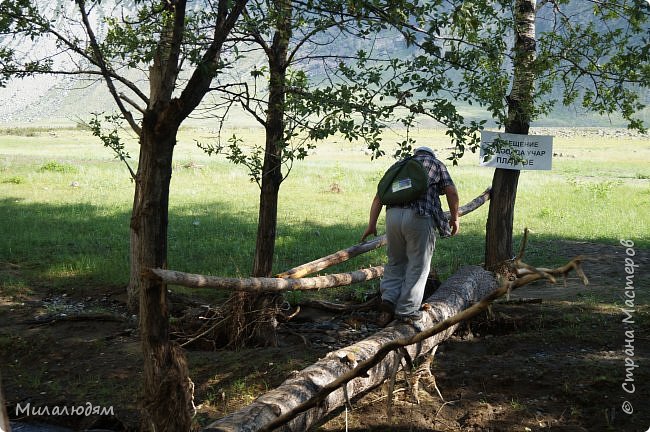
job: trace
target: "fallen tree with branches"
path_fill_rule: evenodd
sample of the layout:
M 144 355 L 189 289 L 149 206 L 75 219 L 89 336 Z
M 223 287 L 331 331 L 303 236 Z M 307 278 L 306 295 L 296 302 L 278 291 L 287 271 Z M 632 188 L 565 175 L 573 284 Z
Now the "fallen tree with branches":
M 525 264 L 522 260 L 527 237 L 526 231 L 519 255 L 507 264 L 516 276 L 512 279 L 501 278 L 500 284 L 495 275 L 477 266 L 465 266 L 444 282 L 438 290 L 423 305 L 424 329 L 419 331 L 409 324 L 396 323 L 363 340 L 352 345 L 329 353 L 325 358 L 294 374 L 277 388 L 261 396 L 248 406 L 210 424 L 204 431 L 303 431 L 322 422 L 327 416 L 357 396 L 364 394 L 394 376 L 404 362 L 412 364 L 413 359 L 430 354 L 437 345 L 451 336 L 459 324 L 485 310 L 493 301 L 515 289 L 541 279 L 555 282 L 555 277 L 575 271 L 586 285 L 588 281 L 581 268 L 582 259 L 578 257 L 561 267 L 554 269 L 539 269 Z
M 579 257 L 556 269 L 536 268 L 522 262 L 528 234 L 526 230 L 519 255 L 499 268 L 504 275 L 499 283 L 495 274 L 477 266 L 465 266 L 444 282 L 437 291 L 425 300 L 422 326 L 415 328 L 410 324 L 394 322 L 390 326 L 355 344 L 329 353 L 326 357 L 305 369 L 295 373 L 277 388 L 261 396 L 248 406 L 210 424 L 204 431 L 269 431 L 273 430 L 304 431 L 320 423 L 353 398 L 360 396 L 392 377 L 392 381 L 403 363 L 412 365 L 414 359 L 424 356 L 431 357 L 439 344 L 450 337 L 461 323 L 483 311 L 496 299 L 523 285 L 542 279 L 554 282 L 556 276 L 576 271 L 587 284 Z M 352 272 L 305 278 L 307 274 L 318 271 L 384 245 L 386 237 L 382 236 L 297 267 L 272 278 L 226 278 L 193 274 L 163 269 L 148 269 L 147 275 L 169 284 L 253 292 L 281 292 L 293 290 L 308 290 L 347 285 L 380 277 L 383 273 L 382 265 Z M 460 214 L 466 214 L 477 208 L 489 199 L 490 189 L 461 208 Z
M 383 273 L 383 266 L 377 266 L 346 273 L 333 274 L 308 278 L 303 277 L 324 269 L 369 251 L 382 247 L 386 244 L 386 236 L 382 235 L 370 241 L 359 244 L 299 266 L 279 274 L 274 278 L 259 277 L 245 278 L 232 278 L 195 274 L 172 270 L 157 268 L 143 270 L 144 275 L 149 278 L 158 280 L 168 284 L 199 288 L 211 288 L 259 293 L 266 292 L 279 292 L 301 290 L 315 290 L 349 285 L 381 277 Z M 465 215 L 475 210 L 485 203 L 490 197 L 490 187 L 473 200 L 459 208 L 459 216 Z M 448 218 L 449 212 L 445 212 Z

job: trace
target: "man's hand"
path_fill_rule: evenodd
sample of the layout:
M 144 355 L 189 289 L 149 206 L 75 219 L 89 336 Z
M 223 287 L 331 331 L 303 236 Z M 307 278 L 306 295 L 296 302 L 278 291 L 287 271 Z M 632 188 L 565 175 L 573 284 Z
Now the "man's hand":
M 372 235 L 377 236 L 377 221 L 380 213 L 383 206 L 377 194 L 372 201 L 370 212 L 368 225 L 361 238 L 361 242 L 364 242 L 367 237 L 372 234 Z
M 364 242 L 367 237 L 372 234 L 373 236 L 377 236 L 377 230 L 376 225 L 373 226 L 369 225 L 364 232 L 361 238 L 360 242 Z
M 449 207 L 450 215 L 449 225 L 451 230 L 451 236 L 456 235 L 459 231 L 459 213 L 458 215 L 459 199 L 456 187 L 452 185 L 445 188 L 445 193 L 447 201 Z
M 459 231 L 459 219 L 454 219 L 456 220 L 451 220 L 449 221 L 449 225 L 451 229 L 451 236 L 455 236 Z

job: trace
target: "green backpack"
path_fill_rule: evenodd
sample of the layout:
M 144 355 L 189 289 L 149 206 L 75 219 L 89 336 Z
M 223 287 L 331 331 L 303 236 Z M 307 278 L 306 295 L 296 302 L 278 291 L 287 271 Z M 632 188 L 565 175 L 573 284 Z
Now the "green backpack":
M 409 203 L 416 200 L 427 190 L 428 184 L 428 176 L 421 162 L 412 156 L 396 163 L 387 170 L 378 184 L 377 190 L 377 194 L 382 204 L 387 205 L 396 205 Z

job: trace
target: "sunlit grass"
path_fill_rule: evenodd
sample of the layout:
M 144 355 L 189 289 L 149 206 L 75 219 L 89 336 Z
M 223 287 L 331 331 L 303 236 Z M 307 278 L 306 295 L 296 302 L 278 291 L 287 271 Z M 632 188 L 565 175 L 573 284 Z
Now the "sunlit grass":
M 124 165 L 87 132 L 76 128 L 51 132 L 39 130 L 0 135 L 0 261 L 20 265 L 28 276 L 62 288 L 74 281 L 79 283 L 124 285 L 128 279 L 129 221 L 134 186 Z M 564 154 L 553 159 L 553 171 L 522 172 L 519 184 L 514 228 L 517 239 L 527 226 L 536 238 L 602 242 L 614 245 L 622 238 L 633 239 L 639 248 L 650 246 L 650 171 L 650 141 L 646 138 L 598 138 L 556 138 L 554 152 Z M 250 276 L 255 243 L 259 190 L 243 167 L 230 164 L 222 156 L 209 157 L 194 145 L 194 139 L 203 140 L 212 135 L 210 129 L 182 130 L 176 150 L 171 187 L 169 229 L 169 267 L 183 271 L 228 276 Z M 274 270 L 278 272 L 356 244 L 367 222 L 369 207 L 379 177 L 393 161 L 389 156 L 372 161 L 361 144 L 335 140 L 320 145 L 305 161 L 297 161 L 281 188 Z M 460 236 L 438 241 L 434 262 L 444 277 L 463 264 L 478 264 L 483 260 L 485 223 L 488 209 L 488 204 L 462 219 Z M 490 186 L 493 169 L 478 167 L 478 155 L 469 153 L 457 166 L 447 164 L 464 203 Z M 450 154 L 450 144 L 442 130 L 422 130 L 414 132 L 419 144 L 434 147 L 442 160 Z M 327 271 L 338 272 L 383 263 L 386 251 L 378 249 Z M 259 129 L 232 130 L 249 143 L 263 140 Z M 129 163 L 137 166 L 137 145 L 131 139 L 127 146 L 134 159 Z M 386 136 L 387 154 L 391 154 L 395 136 Z M 379 225 L 383 232 L 383 213 Z

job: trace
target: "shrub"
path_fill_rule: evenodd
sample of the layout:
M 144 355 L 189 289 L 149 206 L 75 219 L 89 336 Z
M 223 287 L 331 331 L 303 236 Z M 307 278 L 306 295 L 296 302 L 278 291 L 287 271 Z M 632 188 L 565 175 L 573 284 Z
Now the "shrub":
M 14 177 L 10 177 L 3 180 L 2 183 L 9 184 L 21 184 L 25 183 L 25 179 L 19 176 L 12 176 Z
M 68 173 L 77 173 L 77 168 L 69 164 L 60 163 L 55 161 L 50 161 L 41 166 L 38 170 L 38 172 L 45 172 Z

